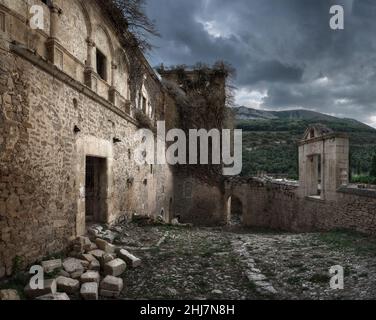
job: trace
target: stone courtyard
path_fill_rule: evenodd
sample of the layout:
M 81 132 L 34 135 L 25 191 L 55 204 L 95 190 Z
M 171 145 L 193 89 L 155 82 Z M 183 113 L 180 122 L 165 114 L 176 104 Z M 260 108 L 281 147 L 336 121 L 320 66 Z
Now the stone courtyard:
M 175 299 L 344 299 L 376 299 L 376 277 L 371 271 L 376 269 L 376 240 L 360 235 L 341 231 L 324 233 L 294 234 L 255 230 L 224 230 L 212 228 L 179 228 L 153 227 L 150 231 L 162 234 L 168 229 L 167 239 L 159 248 L 139 253 L 144 262 L 143 268 L 131 273 L 125 277 L 125 287 L 122 298 L 140 299 L 144 298 Z M 329 284 L 329 267 L 340 264 L 345 270 L 345 290 L 331 290 Z M 254 264 L 253 270 L 266 278 L 261 282 L 267 282 L 275 288 L 275 294 L 258 286 L 258 282 L 248 278 L 251 270 L 248 264 Z M 248 254 L 240 254 L 244 243 Z
M 376 276 L 370 271 L 375 269 L 376 240 L 360 234 L 343 231 L 303 234 L 278 232 L 256 229 L 232 228 L 198 228 L 190 226 L 177 226 L 161 224 L 145 224 L 141 222 L 124 223 L 108 229 L 104 226 L 95 226 L 93 230 L 100 230 L 101 236 L 116 243 L 115 247 L 126 249 L 142 261 L 133 267 L 128 260 L 126 271 L 114 275 L 123 280 L 122 291 L 114 295 L 108 295 L 97 289 L 97 299 L 174 299 L 217 300 L 304 299 L 311 300 L 372 299 L 376 298 Z M 85 298 L 78 287 L 72 291 L 61 285 L 61 276 L 67 276 L 67 256 L 63 254 L 59 256 L 64 262 L 61 268 L 56 269 L 52 275 L 57 281 L 59 294 L 68 293 L 65 297 L 74 300 Z M 344 269 L 344 290 L 331 290 L 330 283 L 329 267 L 340 264 Z M 21 276 L 0 283 L 0 288 L 15 288 L 22 298 L 31 298 L 24 295 L 23 286 L 28 277 L 25 273 Z M 97 281 L 102 289 L 104 274 Z M 80 283 L 85 284 L 85 277 L 81 271 Z M 54 294 L 55 299 L 60 296 Z

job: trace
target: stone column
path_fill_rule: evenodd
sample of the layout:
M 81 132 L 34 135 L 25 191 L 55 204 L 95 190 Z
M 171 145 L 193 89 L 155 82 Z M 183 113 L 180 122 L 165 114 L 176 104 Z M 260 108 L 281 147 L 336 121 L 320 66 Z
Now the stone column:
M 63 13 L 62 12 L 61 8 L 60 8 L 55 5 L 51 5 L 50 8 L 50 38 L 54 39 L 58 41 L 57 36 L 57 29 L 58 27 L 59 15 Z
M 94 50 L 95 46 L 95 42 L 90 38 L 88 38 L 87 41 L 87 54 L 86 69 L 94 70 L 93 62 Z
M 85 69 L 84 74 L 84 80 L 85 84 L 95 92 L 97 92 L 97 79 L 95 75 L 94 70 L 95 69 L 93 64 L 94 56 L 95 42 L 89 37 L 87 40 L 87 57 Z
M 117 97 L 116 87 L 115 72 L 116 68 L 117 70 L 117 66 L 113 61 L 111 64 L 111 87 L 109 91 L 109 99 L 116 107 L 117 105 Z
M 50 36 L 46 43 L 47 51 L 47 56 L 48 60 L 62 70 L 63 68 L 63 51 L 57 47 L 59 41 L 57 37 L 57 31 L 58 27 L 59 17 L 62 13 L 62 9 L 53 4 L 49 6 L 50 10 Z
M 115 90 L 116 86 L 115 73 L 115 70 L 117 70 L 117 66 L 113 61 L 111 64 L 111 85 Z

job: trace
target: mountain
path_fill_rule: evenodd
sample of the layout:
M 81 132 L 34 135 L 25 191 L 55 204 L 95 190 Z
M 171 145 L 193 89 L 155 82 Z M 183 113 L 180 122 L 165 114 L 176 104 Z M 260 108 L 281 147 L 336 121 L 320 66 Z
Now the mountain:
M 368 175 L 373 154 L 376 152 L 376 129 L 358 121 L 353 119 L 340 118 L 308 110 L 269 111 L 263 110 L 259 110 L 243 107 L 233 108 L 234 117 L 236 120 L 236 127 L 243 130 L 243 170 L 242 174 L 246 176 L 253 175 L 260 171 L 269 173 L 280 174 L 285 174 L 293 178 L 297 178 L 298 174 L 298 162 L 297 143 L 302 137 L 306 128 L 310 125 L 316 123 L 322 123 L 337 132 L 343 132 L 348 134 L 350 139 L 350 164 L 353 176 L 360 175 Z
M 375 130 L 375 129 L 365 124 L 353 119 L 339 118 L 321 113 L 313 111 L 302 109 L 291 110 L 281 111 L 273 111 L 259 110 L 242 106 L 242 107 L 233 108 L 233 111 L 237 120 L 274 120 L 278 119 L 295 120 L 303 120 L 311 122 L 328 122 L 343 123 L 347 123 L 351 126 L 355 126 L 362 127 L 366 130 Z
M 260 120 L 277 119 L 278 117 L 273 114 L 273 112 L 268 111 L 260 110 L 244 107 L 240 107 L 236 108 L 233 108 L 234 114 L 236 115 L 236 119 L 241 120 Z

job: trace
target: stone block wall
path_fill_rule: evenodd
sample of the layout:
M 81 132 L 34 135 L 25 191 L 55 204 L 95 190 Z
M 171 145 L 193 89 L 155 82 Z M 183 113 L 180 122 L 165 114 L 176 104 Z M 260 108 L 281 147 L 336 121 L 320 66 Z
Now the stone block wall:
M 31 51 L 26 38 L 32 33 L 25 22 L 25 18 L 13 1 L 0 0 L 0 13 L 5 12 L 6 31 L 0 29 L 0 268 L 10 275 L 17 255 L 23 267 L 45 256 L 65 249 L 69 241 L 85 231 L 85 157 L 90 155 L 106 159 L 106 213 L 105 222 L 111 223 L 123 215 L 139 214 L 157 216 L 169 203 L 173 190 L 172 172 L 168 166 L 137 165 L 133 158 L 136 146 L 141 142 L 133 139 L 138 127 L 136 120 L 112 103 L 105 94 L 101 96 L 84 83 L 83 74 L 87 44 L 79 37 L 75 38 L 80 44 L 71 43 L 73 47 L 64 47 L 65 66 L 58 68 L 47 59 L 46 50 Z M 161 85 L 147 72 L 148 87 L 153 89 L 150 98 L 153 104 L 162 101 Z M 84 15 L 86 23 L 77 25 L 87 27 L 87 18 L 91 15 L 91 23 L 109 28 L 94 6 L 90 8 Z M 128 74 L 122 73 L 116 77 L 119 92 L 127 96 Z M 69 0 L 63 2 L 66 15 L 75 8 L 83 9 L 83 1 Z M 46 48 L 49 33 L 37 32 L 40 37 L 37 47 Z M 83 18 L 76 12 L 68 26 L 72 28 L 78 24 L 73 20 Z M 108 32 L 113 35 L 111 39 L 113 47 L 120 46 L 114 31 Z M 68 34 L 74 38 L 77 32 L 72 29 Z M 61 39 L 60 47 L 70 39 Z M 15 30 L 16 22 L 23 26 Z M 112 72 L 122 72 L 120 66 Z M 21 44 L 12 44 L 13 39 Z M 114 143 L 114 138 L 121 140 Z M 174 107 L 172 102 L 169 107 Z
M 237 196 L 243 202 L 243 221 L 245 226 L 269 228 L 295 232 L 307 232 L 324 230 L 343 229 L 348 229 L 372 235 L 376 235 L 376 192 L 357 192 L 355 189 L 347 188 L 337 191 L 335 200 L 323 200 L 300 196 L 297 187 L 271 183 L 266 183 L 254 180 L 234 184 L 226 190 L 228 196 L 232 194 Z
M 195 225 L 210 226 L 214 226 L 226 224 L 225 207 L 224 196 L 221 185 L 213 183 L 211 184 L 206 183 L 198 179 L 191 175 L 177 174 L 174 178 L 175 199 L 174 206 L 174 211 L 175 215 L 180 217 L 180 221 L 184 223 L 194 223 Z
M 0 221 L 1 230 L 0 247 L 0 261 L 10 270 L 15 255 L 22 257 L 26 263 L 38 257 L 63 249 L 70 238 L 77 235 L 76 229 L 78 204 L 82 182 L 76 174 L 83 176 L 82 169 L 77 170 L 78 158 L 83 157 L 78 146 L 79 140 L 86 144 L 92 144 L 91 155 L 102 155 L 99 141 L 105 141 L 112 154 L 111 192 L 108 197 L 110 203 L 107 222 L 111 222 L 121 215 L 134 213 L 155 215 L 157 197 L 156 176 L 165 174 L 166 167 L 155 167 L 152 172 L 149 165 L 139 166 L 132 159 L 135 147 L 134 134 L 137 129 L 135 124 L 117 115 L 102 105 L 26 61 L 10 53 L 1 53 L 0 96 L 1 109 L 0 114 L 1 133 L 0 148 Z M 121 138 L 121 143 L 113 143 L 113 137 Z M 81 129 L 79 133 L 74 133 L 74 125 Z M 128 179 L 132 179 L 132 184 L 127 183 Z

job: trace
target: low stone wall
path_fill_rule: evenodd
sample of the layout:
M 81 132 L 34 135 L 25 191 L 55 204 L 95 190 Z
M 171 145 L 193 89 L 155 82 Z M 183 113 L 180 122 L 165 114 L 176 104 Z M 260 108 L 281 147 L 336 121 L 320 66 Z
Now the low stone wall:
M 305 197 L 306 198 L 299 197 L 296 187 L 270 183 L 265 183 L 252 180 L 246 182 L 242 182 L 233 185 L 227 191 L 227 195 L 234 194 L 243 202 L 243 221 L 246 226 L 270 228 L 298 232 L 305 232 L 336 229 L 340 228 L 353 230 L 376 236 L 376 192 L 359 192 L 359 190 L 348 188 L 344 188 L 338 191 L 336 199 L 332 201 L 328 201 Z

